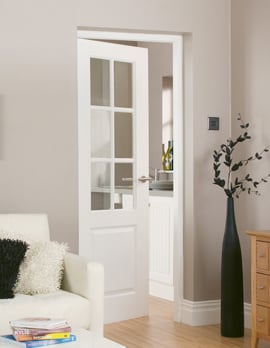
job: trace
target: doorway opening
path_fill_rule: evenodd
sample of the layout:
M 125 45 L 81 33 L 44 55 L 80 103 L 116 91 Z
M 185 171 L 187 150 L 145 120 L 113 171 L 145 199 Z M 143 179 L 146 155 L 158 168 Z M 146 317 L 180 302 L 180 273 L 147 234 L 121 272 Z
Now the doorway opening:
M 103 31 L 91 29 L 92 30 L 78 30 L 78 38 L 111 42 L 117 42 L 123 44 L 131 43 L 131 45 L 137 45 L 143 47 L 156 44 L 162 44 L 170 46 L 172 51 L 172 74 L 165 75 L 163 81 L 165 91 L 171 83 L 174 88 L 170 89 L 172 96 L 172 130 L 169 126 L 165 133 L 170 135 L 162 137 L 161 143 L 153 148 L 157 149 L 152 153 L 155 160 L 150 162 L 149 175 L 157 173 L 152 168 L 157 169 L 161 169 L 161 155 L 162 143 L 169 137 L 172 132 L 173 136 L 173 209 L 174 213 L 172 218 L 173 232 L 173 285 L 174 317 L 174 321 L 181 321 L 181 305 L 183 298 L 184 279 L 183 274 L 183 39 L 182 35 L 159 34 L 155 34 L 115 31 Z M 150 138 L 151 136 L 151 123 L 150 125 Z M 160 111 L 162 115 L 162 106 Z M 160 171 L 161 175 L 165 174 Z

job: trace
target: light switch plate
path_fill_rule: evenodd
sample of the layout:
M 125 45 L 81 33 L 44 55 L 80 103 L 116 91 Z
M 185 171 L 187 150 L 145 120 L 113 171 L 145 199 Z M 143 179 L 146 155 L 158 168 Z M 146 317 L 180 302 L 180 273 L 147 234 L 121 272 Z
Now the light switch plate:
M 212 116 L 208 117 L 208 130 L 219 130 L 219 117 L 215 117 Z

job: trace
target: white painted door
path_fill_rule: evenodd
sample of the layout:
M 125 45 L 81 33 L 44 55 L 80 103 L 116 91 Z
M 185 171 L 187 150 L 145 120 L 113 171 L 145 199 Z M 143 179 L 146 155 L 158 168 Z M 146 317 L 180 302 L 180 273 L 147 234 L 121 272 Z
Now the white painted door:
M 78 95 L 79 117 L 78 121 L 79 141 L 79 254 L 102 263 L 105 269 L 105 323 L 146 315 L 148 311 L 148 287 L 149 267 L 148 263 L 149 243 L 149 230 L 148 181 L 143 179 L 148 176 L 148 60 L 146 49 L 83 39 L 78 39 Z

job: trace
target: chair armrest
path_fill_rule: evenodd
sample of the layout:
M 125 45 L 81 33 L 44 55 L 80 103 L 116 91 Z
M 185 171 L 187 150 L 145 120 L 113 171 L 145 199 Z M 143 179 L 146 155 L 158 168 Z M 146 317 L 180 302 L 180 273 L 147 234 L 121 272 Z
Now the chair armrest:
M 67 252 L 64 261 L 64 271 L 62 285 L 62 289 L 82 296 L 90 300 L 90 309 L 91 331 L 102 334 L 103 336 L 104 312 L 104 269 L 102 264 L 90 261 L 86 258 L 72 253 Z

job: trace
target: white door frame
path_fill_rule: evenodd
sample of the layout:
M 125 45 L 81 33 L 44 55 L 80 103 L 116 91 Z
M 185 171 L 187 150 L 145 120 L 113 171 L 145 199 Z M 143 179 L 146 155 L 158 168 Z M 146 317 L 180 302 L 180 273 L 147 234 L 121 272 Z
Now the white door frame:
M 183 188 L 183 142 L 183 65 L 183 35 L 170 34 L 140 33 L 124 31 L 103 31 L 99 29 L 90 29 L 88 30 L 78 30 L 77 34 L 78 38 L 97 40 L 111 40 L 128 41 L 145 42 L 168 43 L 172 44 L 173 52 L 173 123 L 174 145 L 174 266 L 174 299 L 175 315 L 174 319 L 179 322 L 183 319 L 181 311 L 183 298 L 184 281 L 183 266 L 183 199 L 184 195 Z

